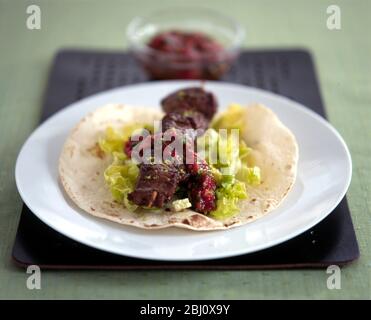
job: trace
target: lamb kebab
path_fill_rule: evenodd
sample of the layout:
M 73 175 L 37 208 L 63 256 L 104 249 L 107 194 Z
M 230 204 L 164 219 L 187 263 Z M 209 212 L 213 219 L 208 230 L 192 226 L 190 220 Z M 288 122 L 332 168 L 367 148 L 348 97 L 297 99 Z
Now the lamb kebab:
M 153 164 L 141 163 L 139 166 L 140 170 L 135 189 L 128 197 L 130 201 L 140 206 L 150 208 L 162 208 L 168 204 L 173 198 L 177 190 L 182 187 L 188 190 L 188 197 L 195 211 L 206 214 L 215 209 L 216 205 L 216 198 L 215 194 L 216 186 L 216 181 L 210 172 L 208 164 L 199 158 L 194 150 L 194 141 L 195 137 L 203 133 L 208 127 L 211 120 L 217 109 L 217 103 L 213 94 L 206 91 L 202 88 L 190 88 L 177 91 L 164 98 L 161 102 L 163 110 L 167 113 L 162 120 L 162 133 L 155 133 L 160 136 L 169 130 L 173 130 L 177 134 L 181 134 L 185 135 L 183 147 L 184 153 L 188 154 L 188 158 L 183 156 L 181 161 L 172 161 L 172 163 Z M 189 163 L 185 163 L 185 159 L 189 159 L 189 156 L 194 160 Z M 154 135 L 146 138 L 146 142 L 154 139 Z M 163 143 L 162 147 L 165 148 L 167 144 Z M 149 143 L 151 147 L 154 145 Z M 177 157 L 174 153 L 173 157 Z

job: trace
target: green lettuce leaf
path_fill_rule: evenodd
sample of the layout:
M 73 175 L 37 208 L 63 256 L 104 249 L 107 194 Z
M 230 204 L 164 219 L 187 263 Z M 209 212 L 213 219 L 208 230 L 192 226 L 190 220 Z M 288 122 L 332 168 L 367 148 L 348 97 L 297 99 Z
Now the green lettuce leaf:
M 131 211 L 136 210 L 138 206 L 135 205 L 128 200 L 128 194 L 134 190 L 137 179 L 138 178 L 139 170 L 138 166 L 130 160 L 127 160 L 125 154 L 121 152 L 114 152 L 113 155 L 114 159 L 112 164 L 104 171 L 104 176 L 106 183 L 110 189 L 112 195 L 115 200 L 120 203 L 124 204 L 125 207 Z
M 130 137 L 137 131 L 141 129 L 151 130 L 151 127 L 148 125 L 137 123 L 131 123 L 133 124 L 128 124 L 123 127 L 119 129 L 114 129 L 108 126 L 105 132 L 105 137 L 99 140 L 99 146 L 104 152 L 108 154 L 112 154 L 115 152 L 122 152 L 123 150 L 124 143 L 129 140 Z
M 204 135 L 197 140 L 197 148 L 198 154 L 207 161 L 209 165 L 218 170 L 223 175 L 234 176 L 239 169 L 241 164 L 241 161 L 239 157 L 240 147 L 239 149 L 240 143 L 238 137 L 227 133 L 227 131 L 220 134 L 213 129 L 208 129 Z M 245 157 L 249 149 L 245 145 L 242 145 L 242 152 Z
M 218 219 L 224 219 L 229 218 L 239 213 L 240 210 L 238 206 L 238 200 L 249 198 L 248 197 L 245 184 L 236 180 L 234 183 L 224 184 L 217 188 L 216 194 L 217 198 L 217 206 L 216 210 L 212 211 L 210 214 L 213 218 Z
M 226 111 L 222 112 L 220 116 L 215 119 L 212 124 L 212 128 L 216 130 L 221 129 L 239 129 L 243 131 L 245 124 L 244 116 L 245 114 L 245 108 L 238 104 L 235 103 L 230 105 Z
M 243 164 L 240 169 L 237 173 L 236 177 L 238 180 L 250 185 L 259 185 L 261 182 L 261 173 L 260 168 L 256 166 L 252 167 L 248 167 L 247 165 Z

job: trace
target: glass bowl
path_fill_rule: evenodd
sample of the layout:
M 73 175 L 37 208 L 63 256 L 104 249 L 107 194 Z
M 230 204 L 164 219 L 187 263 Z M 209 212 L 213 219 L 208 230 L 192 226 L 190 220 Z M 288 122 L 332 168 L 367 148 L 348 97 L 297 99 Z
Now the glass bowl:
M 230 68 L 239 55 L 241 44 L 244 39 L 244 31 L 240 25 L 232 19 L 222 14 L 210 9 L 189 7 L 175 7 L 154 13 L 147 17 L 137 17 L 132 20 L 128 26 L 127 31 L 128 42 L 135 57 L 146 71 L 152 79 L 203 79 L 216 80 L 223 76 Z M 216 52 L 205 52 L 198 55 L 197 58 L 185 58 L 185 56 L 179 53 L 161 51 L 153 48 L 148 45 L 149 41 L 155 36 L 166 31 L 178 31 L 204 34 L 217 42 L 223 47 Z

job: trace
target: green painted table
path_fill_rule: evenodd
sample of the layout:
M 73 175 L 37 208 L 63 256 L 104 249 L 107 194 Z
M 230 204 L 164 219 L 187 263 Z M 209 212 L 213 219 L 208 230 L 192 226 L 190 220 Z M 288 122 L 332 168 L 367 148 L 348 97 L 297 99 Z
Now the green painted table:
M 334 1 L 277 1 L 273 0 L 253 1 L 202 1 L 205 6 L 213 6 L 239 20 L 247 28 L 246 48 L 282 47 L 305 47 L 310 49 L 314 56 L 324 99 L 330 120 L 344 137 L 351 151 L 354 165 L 352 183 L 347 195 L 361 250 L 361 259 L 342 270 L 341 290 L 328 290 L 326 284 L 328 274 L 323 270 L 251 271 L 159 271 L 153 272 L 139 271 L 42 271 L 42 290 L 28 290 L 26 286 L 27 273 L 13 265 L 10 259 L 10 255 L 22 204 L 16 189 L 14 178 L 14 166 L 17 154 L 23 142 L 38 123 L 43 93 L 46 84 L 49 67 L 55 52 L 62 47 L 85 47 L 121 49 L 126 45 L 124 38 L 125 26 L 133 16 L 151 11 L 156 7 L 155 1 L 128 0 L 121 1 L 39 1 L 0 0 L 0 273 L 0 298 L 113 298 L 220 298 L 224 299 L 301 298 L 317 299 L 326 298 L 371 298 L 371 160 L 371 41 L 369 37 L 371 4 L 370 0 L 336 1 L 341 11 L 341 30 L 329 30 L 326 26 L 327 15 L 326 10 Z M 26 25 L 26 8 L 31 2 L 41 7 L 41 30 L 27 30 Z M 160 1 L 162 6 L 181 1 Z

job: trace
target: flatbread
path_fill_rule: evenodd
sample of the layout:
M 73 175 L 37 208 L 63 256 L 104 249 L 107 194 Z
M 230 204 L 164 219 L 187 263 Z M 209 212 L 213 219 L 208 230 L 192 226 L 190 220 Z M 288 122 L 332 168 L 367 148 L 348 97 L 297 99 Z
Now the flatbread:
M 105 184 L 103 172 L 111 164 L 112 158 L 101 151 L 97 142 L 104 134 L 107 127 L 120 128 L 127 123 L 137 122 L 151 123 L 162 118 L 163 113 L 150 108 L 111 104 L 96 110 L 85 117 L 73 130 L 67 139 L 60 156 L 59 165 L 60 180 L 67 194 L 79 208 L 95 216 L 113 221 L 122 224 L 147 229 L 157 229 L 171 227 L 178 227 L 201 231 L 226 229 L 242 225 L 258 219 L 279 206 L 293 186 L 296 177 L 298 157 L 298 148 L 295 137 L 270 109 L 260 104 L 252 105 L 245 108 L 244 115 L 246 126 L 242 133 L 244 139 L 247 145 L 253 149 L 250 157 L 254 164 L 260 167 L 262 175 L 262 183 L 257 186 L 246 186 L 250 198 L 238 202 L 242 212 L 231 218 L 223 220 L 217 220 L 191 210 L 176 212 L 142 210 L 137 212 L 131 212 L 122 205 L 113 201 L 109 188 Z

